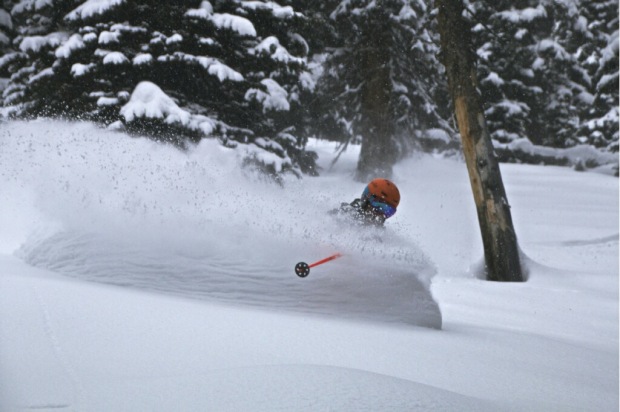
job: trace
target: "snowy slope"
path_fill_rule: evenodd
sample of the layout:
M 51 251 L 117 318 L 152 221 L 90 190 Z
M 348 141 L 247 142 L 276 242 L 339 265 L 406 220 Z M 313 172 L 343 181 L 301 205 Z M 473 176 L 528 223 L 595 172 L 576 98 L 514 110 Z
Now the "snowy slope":
M 465 166 L 459 162 L 425 157 L 410 159 L 397 166 L 395 179 L 403 195 L 402 206 L 380 234 L 343 225 L 324 215 L 326 211 L 359 195 L 362 187 L 351 179 L 357 153 L 350 151 L 330 170 L 333 147 L 313 141 L 325 169 L 321 177 L 286 181 L 282 188 L 237 171 L 234 153 L 208 141 L 186 154 L 142 139 L 129 139 L 85 125 L 43 121 L 2 125 L 0 140 L 0 409 L 105 411 L 168 410 L 376 410 L 431 411 L 472 410 L 618 410 L 618 180 L 609 176 L 577 173 L 569 169 L 515 165 L 501 165 L 518 234 L 531 273 L 525 284 L 494 284 L 475 278 L 482 251 Z M 298 279 L 291 270 L 299 260 L 314 261 L 339 250 L 344 257 L 313 269 L 308 279 Z

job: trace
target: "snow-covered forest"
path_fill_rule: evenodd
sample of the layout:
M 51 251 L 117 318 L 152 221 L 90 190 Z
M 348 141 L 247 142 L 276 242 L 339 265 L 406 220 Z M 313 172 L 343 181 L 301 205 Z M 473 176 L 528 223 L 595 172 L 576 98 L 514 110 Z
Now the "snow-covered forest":
M 0 78 L 2 118 L 32 119 L 41 116 L 93 121 L 105 127 L 148 136 L 184 147 L 203 138 L 216 138 L 225 146 L 238 148 L 249 165 L 276 175 L 284 173 L 316 175 L 316 155 L 305 148 L 309 136 L 348 144 L 377 145 L 381 165 L 357 165 L 360 181 L 380 171 L 387 175 L 397 161 L 417 150 L 456 153 L 459 145 L 439 53 L 438 36 L 432 2 L 419 0 L 356 0 L 316 2 L 223 0 L 166 2 L 113 0 L 3 0 L 0 12 Z M 477 53 L 479 82 L 489 129 L 501 160 L 578 166 L 584 168 L 600 166 L 598 155 L 576 159 L 556 151 L 549 157 L 542 148 L 588 147 L 578 152 L 618 152 L 618 0 L 468 1 L 464 12 L 474 34 L 472 48 Z
M 446 34 L 465 33 L 445 24 L 446 5 L 422 0 L 208 0 L 0 0 L 0 411 L 343 411 L 494 411 L 617 411 L 619 407 L 619 365 L 618 0 L 464 0 L 452 15 L 467 28 L 465 60 L 475 56 L 462 81 L 480 101 L 473 123 L 484 129 L 482 145 L 473 144 L 464 133 L 450 65 L 446 63 Z M 382 227 L 364 225 L 339 213 L 376 177 L 389 177 L 401 190 Z M 514 261 L 488 251 L 485 234 L 496 231 L 514 234 Z M 519 269 L 519 278 L 490 277 L 489 255 Z M 321 262 L 333 255 L 304 278 L 294 271 L 297 263 Z M 499 220 L 497 210 L 509 211 L 510 220 Z

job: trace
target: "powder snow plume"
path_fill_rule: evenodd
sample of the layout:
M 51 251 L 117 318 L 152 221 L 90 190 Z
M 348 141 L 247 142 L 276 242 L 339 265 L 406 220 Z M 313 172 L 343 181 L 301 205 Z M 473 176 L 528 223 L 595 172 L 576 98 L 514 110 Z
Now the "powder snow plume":
M 29 123 L 14 122 L 3 129 L 0 141 L 0 168 L 4 181 L 0 194 L 2 226 L 10 229 L 0 235 L 0 247 L 3 252 L 14 252 L 28 263 L 72 277 L 193 298 L 262 307 L 272 310 L 290 310 L 364 319 L 404 323 L 441 328 L 441 314 L 429 290 L 435 267 L 418 247 L 397 231 L 390 229 L 378 232 L 334 220 L 327 212 L 339 206 L 352 189 L 336 182 L 331 186 L 323 179 L 291 178 L 279 186 L 241 168 L 239 154 L 215 141 L 206 140 L 184 152 L 170 146 L 99 129 L 89 124 L 41 121 Z M 298 261 L 314 262 L 335 252 L 343 253 L 344 257 L 312 271 L 306 280 L 296 277 L 292 269 Z

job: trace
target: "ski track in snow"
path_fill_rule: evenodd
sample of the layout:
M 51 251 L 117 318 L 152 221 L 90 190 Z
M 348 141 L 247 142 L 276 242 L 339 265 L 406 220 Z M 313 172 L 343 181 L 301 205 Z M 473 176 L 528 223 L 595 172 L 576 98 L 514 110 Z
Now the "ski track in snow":
M 132 139 L 96 129 L 89 124 L 47 123 L 27 125 L 37 133 L 22 135 L 23 123 L 9 124 L 7 134 L 15 137 L 1 140 L 0 160 L 2 175 L 7 182 L 3 215 L 14 218 L 6 224 L 19 227 L 12 232 L 24 233 L 19 242 L 0 238 L 0 242 L 18 247 L 16 254 L 29 264 L 81 279 L 204 300 L 364 320 L 402 323 L 435 328 L 441 328 L 441 313 L 430 292 L 430 279 L 435 273 L 434 266 L 416 244 L 399 227 L 382 230 L 357 227 L 328 215 L 328 211 L 359 195 L 364 185 L 351 181 L 348 187 L 324 186 L 325 180 L 289 178 L 283 188 L 239 169 L 237 154 L 213 141 L 206 141 L 187 153 L 143 139 Z M 308 278 L 300 279 L 293 272 L 294 265 L 299 261 L 314 262 L 335 252 L 343 252 L 344 258 L 313 269 Z M 26 216 L 33 213 L 41 217 L 38 222 L 28 222 Z
M 60 340 L 57 336 L 53 322 L 53 317 L 48 304 L 42 296 L 37 286 L 32 286 L 34 296 L 43 318 L 45 332 L 51 345 L 56 358 L 61 366 L 62 371 L 70 382 L 73 389 L 73 393 L 76 399 L 78 404 L 84 399 L 84 389 L 81 380 L 69 361 L 69 357 L 65 354 Z M 29 406 L 28 409 L 62 409 L 72 407 L 68 404 L 51 404 L 49 405 L 39 405 Z

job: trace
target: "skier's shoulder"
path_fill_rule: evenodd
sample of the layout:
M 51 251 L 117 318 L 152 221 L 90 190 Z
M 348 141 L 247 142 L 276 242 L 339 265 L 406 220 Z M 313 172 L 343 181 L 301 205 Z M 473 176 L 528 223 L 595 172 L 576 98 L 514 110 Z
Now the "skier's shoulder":
M 331 210 L 328 213 L 333 215 L 350 213 L 360 208 L 359 199 L 355 199 L 354 201 L 350 203 L 346 202 L 342 202 L 339 207 Z
M 357 209 L 361 210 L 362 208 L 362 202 L 360 198 L 355 198 L 350 204 L 349 202 L 349 206 L 355 209 Z
M 357 198 L 349 203 L 345 202 L 341 203 L 340 207 L 329 212 L 331 214 L 339 217 L 343 217 L 350 222 L 360 226 L 374 226 L 383 228 L 384 219 L 380 219 L 376 216 L 364 209 L 361 199 Z

